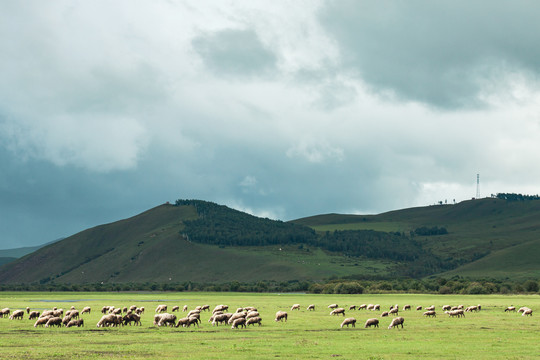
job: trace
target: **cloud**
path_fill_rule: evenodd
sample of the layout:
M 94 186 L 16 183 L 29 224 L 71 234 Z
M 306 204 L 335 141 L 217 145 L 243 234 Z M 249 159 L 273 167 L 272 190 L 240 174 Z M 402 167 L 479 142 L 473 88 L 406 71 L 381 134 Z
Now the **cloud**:
M 538 29 L 535 13 L 540 10 L 540 5 L 527 1 L 490 3 L 459 1 L 432 2 L 419 0 L 410 2 L 340 1 L 328 1 L 319 14 L 321 22 L 338 44 L 342 57 L 343 64 L 349 68 L 377 94 L 406 101 L 417 101 L 445 109 L 454 109 L 483 106 L 482 93 L 488 91 L 504 91 L 507 87 L 505 76 L 509 71 L 520 73 L 528 72 L 537 78 L 540 72 L 540 50 L 534 46 Z M 538 82 L 534 81 L 534 87 L 538 90 Z

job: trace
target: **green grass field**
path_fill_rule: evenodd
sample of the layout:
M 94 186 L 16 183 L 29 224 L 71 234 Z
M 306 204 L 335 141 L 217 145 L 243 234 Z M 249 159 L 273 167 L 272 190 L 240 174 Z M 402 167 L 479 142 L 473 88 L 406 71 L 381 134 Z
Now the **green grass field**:
M 540 335 L 540 323 L 536 314 L 528 318 L 516 313 L 504 313 L 508 305 L 527 306 L 535 310 L 540 308 L 540 296 L 411 295 L 407 294 L 351 295 L 220 293 L 22 293 L 0 293 L 0 308 L 41 310 L 55 307 L 69 309 L 72 305 L 80 310 L 85 306 L 92 306 L 92 313 L 83 315 L 85 328 L 33 328 L 34 320 L 18 320 L 0 319 L 0 334 L 1 340 L 0 359 L 61 359 L 174 358 L 221 359 L 228 358 L 371 359 L 525 359 L 538 358 L 538 339 Z M 191 309 L 198 305 L 210 304 L 211 309 L 218 304 L 228 304 L 233 313 L 237 307 L 256 306 L 261 314 L 263 326 L 232 330 L 229 326 L 212 327 L 207 321 L 210 315 L 207 311 L 201 315 L 202 323 L 201 328 L 158 328 L 152 324 L 155 308 L 159 304 L 176 305 L 187 305 Z M 100 310 L 105 304 L 120 307 L 134 305 L 146 307 L 141 326 L 98 329 L 96 325 L 101 316 Z M 358 319 L 356 328 L 339 328 L 343 317 L 330 316 L 327 306 L 334 302 L 347 309 L 352 304 L 379 303 L 382 311 L 346 310 L 346 316 Z M 392 318 L 381 318 L 380 313 L 395 304 L 413 306 L 412 311 L 399 312 L 405 319 L 404 329 L 386 329 Z M 466 314 L 466 318 L 450 318 L 440 310 L 445 305 L 482 305 L 482 312 Z M 424 307 L 435 305 L 439 315 L 435 318 L 426 318 L 414 308 L 420 305 Z M 287 323 L 275 323 L 274 316 L 279 309 L 290 313 Z M 365 319 L 379 317 L 380 328 L 363 329 Z M 290 306 L 296 303 L 301 304 L 301 311 L 291 311 Z M 307 312 L 306 306 L 315 303 L 317 311 Z

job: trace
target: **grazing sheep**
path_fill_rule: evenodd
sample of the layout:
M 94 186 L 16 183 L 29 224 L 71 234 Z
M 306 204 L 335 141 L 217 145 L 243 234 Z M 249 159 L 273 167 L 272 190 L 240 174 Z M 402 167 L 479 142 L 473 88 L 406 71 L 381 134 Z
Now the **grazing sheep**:
M 239 327 L 246 327 L 246 319 L 244 318 L 238 318 L 234 320 L 232 324 L 231 329 L 235 329 Z
M 282 311 L 278 311 L 276 314 L 275 320 L 276 322 L 281 321 L 283 322 L 284 320 L 286 323 L 288 315 L 287 312 Z
M 453 306 L 453 308 L 452 306 L 450 310 L 452 311 L 457 310 L 459 310 L 458 306 Z
M 114 325 L 116 322 L 116 316 L 112 314 L 106 314 L 105 316 L 104 314 L 98 322 L 97 325 L 98 329 L 100 327 L 106 327 L 112 325 Z
M 330 313 L 330 315 L 337 315 L 341 314 L 341 315 L 345 316 L 345 309 L 343 308 L 337 308 L 333 310 Z
M 137 314 L 133 313 L 129 313 L 123 317 L 123 324 L 125 325 L 129 324 L 131 327 L 131 323 L 134 322 L 136 326 L 137 325 L 142 325 L 141 321 L 141 317 Z
M 122 313 L 126 313 L 127 315 L 128 312 L 128 308 L 127 307 L 123 307 L 122 309 Z
M 392 308 L 389 312 L 389 314 L 396 315 L 398 315 L 398 311 L 399 311 L 398 307 L 396 307 Z
M 451 317 L 465 317 L 464 311 L 462 310 L 456 310 L 452 311 L 444 311 Z
M 163 313 L 159 319 L 157 326 L 160 327 L 166 325 L 171 326 L 175 326 L 176 324 L 176 319 L 177 319 L 176 315 L 167 313 Z
M 374 305 L 372 310 L 375 311 L 376 310 L 380 310 L 380 304 L 376 304 Z
M 229 307 L 226 305 L 218 305 L 214 308 L 213 313 L 215 313 L 217 311 L 223 311 L 223 312 L 228 310 Z
M 136 314 L 141 315 L 144 313 L 144 307 L 140 307 L 142 308 L 137 308 L 135 311 Z
M 81 314 L 85 314 L 86 313 L 90 314 L 91 312 L 91 307 L 84 307 L 82 311 L 81 310 Z
M 27 314 L 30 314 L 31 309 L 28 307 L 26 307 L 26 310 Z
M 48 316 L 44 317 L 38 318 L 34 325 L 34 327 L 41 326 L 45 325 L 47 322 L 52 316 Z
M 460 310 L 464 309 L 464 305 L 461 304 L 457 306 L 457 309 Z
M 179 319 L 176 325 L 177 328 L 181 326 L 184 327 L 186 327 L 187 326 L 189 322 L 189 318 L 188 317 L 184 317 L 184 318 Z
M 47 322 L 45 325 L 45 327 L 47 327 L 56 326 L 61 327 L 62 323 L 62 318 L 58 317 L 51 317 Z
M 314 304 L 310 304 L 307 308 L 308 311 L 314 310 L 313 311 L 315 310 L 315 306 Z
M 236 313 L 239 313 L 244 312 L 244 308 L 242 307 L 238 308 L 237 307 Z
M 101 312 L 103 314 L 105 314 L 109 312 L 109 306 L 103 306 Z
M 407 305 L 409 304 L 403 306 L 403 311 L 410 310 L 411 310 L 411 305 Z
M 36 319 L 40 317 L 40 312 L 36 311 L 31 311 L 29 315 L 29 320 Z
M 356 305 L 350 305 L 349 308 L 349 310 L 356 310 Z
M 368 304 L 366 308 L 368 310 L 372 310 L 372 311 L 374 310 L 374 306 L 376 305 L 373 304 Z
M 240 313 L 236 312 L 238 313 L 235 313 L 229 318 L 228 323 L 229 325 L 233 324 L 233 323 L 236 319 L 243 318 L 245 319 L 246 315 L 246 314 L 242 312 Z
M 423 313 L 423 316 L 430 317 L 436 317 L 436 312 L 434 311 L 427 311 Z
M 255 311 L 251 311 L 246 315 L 246 319 L 247 319 L 260 316 L 259 312 Z
M 529 308 L 530 309 L 526 309 L 523 313 L 522 316 L 532 316 L 532 314 L 533 310 Z
M 186 312 L 188 311 L 188 307 L 189 306 L 185 305 L 183 306 L 183 310 L 181 311 Z
M 180 307 L 176 305 L 177 306 L 173 306 L 172 308 L 172 312 L 179 311 L 179 309 Z
M 10 310 L 9 308 L 5 308 L 1 310 L 0 311 L 0 317 L 8 317 L 10 314 Z
M 187 327 L 189 327 L 193 324 L 196 324 L 198 328 L 199 326 L 200 320 L 199 318 L 195 316 L 190 316 L 192 317 L 188 317 Z
M 70 317 L 74 319 L 78 319 L 80 314 L 78 310 L 71 310 L 70 313 Z
M 209 307 L 211 306 L 208 305 L 203 305 L 200 310 L 203 311 L 209 311 Z
M 372 326 L 379 327 L 379 320 L 376 318 L 372 318 L 367 320 L 366 319 L 365 328 L 371 327 Z
M 62 320 L 62 325 L 67 326 L 67 325 L 71 320 L 72 319 L 70 315 L 68 314 L 66 314 Z
M 62 317 L 64 312 L 63 309 L 56 309 L 58 310 L 53 310 L 53 316 L 56 317 Z
M 256 317 L 246 318 L 246 326 L 257 324 L 260 326 L 262 325 L 261 322 L 262 321 L 261 317 L 257 316 Z
M 363 304 L 359 306 L 358 305 L 358 310 L 365 309 L 367 309 L 368 304 L 367 306 L 367 304 Z
M 388 328 L 389 329 L 396 327 L 398 327 L 400 324 L 403 329 L 404 318 L 402 317 L 398 317 L 394 318 Z
M 416 311 L 421 311 L 422 310 L 422 306 L 417 306 L 416 309 Z
M 167 311 L 167 305 L 161 304 L 163 305 L 158 305 L 155 311 L 157 313 L 162 313 Z
M 387 311 L 385 311 L 379 316 L 384 317 L 388 317 L 389 316 L 389 312 Z
M 332 304 L 327 307 L 333 309 L 338 308 L 338 304 Z
M 131 305 L 129 309 L 130 310 L 133 312 L 137 309 L 137 306 L 135 305 Z
M 223 324 L 228 322 L 228 321 L 232 316 L 233 314 L 231 313 L 227 313 L 229 314 L 221 314 L 215 315 L 213 320 L 212 322 L 212 326 L 218 326 L 219 324 Z
M 508 312 L 516 312 L 516 310 L 515 306 L 510 306 L 508 307 L 503 311 Z
M 53 311 L 51 310 L 46 310 L 39 316 L 42 317 L 51 316 L 53 315 Z
M 291 311 L 294 310 L 300 310 L 300 304 L 295 304 L 291 307 Z
M 349 325 L 352 325 L 352 327 L 355 327 L 356 321 L 356 319 L 354 318 L 345 318 L 341 324 L 341 328 L 343 328 L 345 324 L 348 328 Z
M 66 324 L 66 327 L 72 327 L 76 326 L 79 327 L 83 327 L 84 325 L 84 320 L 82 319 L 78 319 L 76 320 L 74 319 L 70 321 Z
M 122 309 L 120 308 L 117 308 L 113 309 L 111 313 L 115 315 L 121 315 L 122 313 Z
M 451 306 L 449 305 L 443 305 L 442 308 L 443 311 L 451 310 Z
M 194 309 L 195 310 L 191 310 L 187 315 L 187 317 L 192 317 L 190 316 L 198 315 L 200 314 L 200 310 Z
M 518 311 L 518 313 L 521 313 L 529 309 L 528 307 L 521 307 Z
M 467 312 L 471 312 L 475 311 L 475 312 L 479 311 L 478 306 L 470 306 L 466 308 L 465 311 Z
M 428 311 L 433 311 L 435 310 L 435 306 L 433 305 L 429 306 L 431 307 L 426 307 L 425 310 Z
M 22 310 L 15 310 L 9 318 L 11 320 L 17 319 L 22 320 L 24 316 L 24 311 Z

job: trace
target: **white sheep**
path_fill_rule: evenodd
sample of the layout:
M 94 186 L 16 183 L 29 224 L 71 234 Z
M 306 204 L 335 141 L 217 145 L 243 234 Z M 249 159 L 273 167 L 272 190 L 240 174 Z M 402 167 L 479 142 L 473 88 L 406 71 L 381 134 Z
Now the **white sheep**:
M 183 306 L 183 310 L 181 311 L 186 312 L 188 311 L 188 307 L 189 306 L 185 305 Z
M 423 313 L 423 316 L 430 317 L 436 317 L 436 312 L 432 310 L 433 311 L 427 311 Z
M 516 312 L 516 307 L 514 306 L 510 306 L 508 307 L 503 311 L 508 312 Z
M 356 310 L 356 305 L 350 305 L 349 308 L 349 310 Z
M 337 315 L 341 314 L 341 315 L 345 316 L 345 309 L 343 308 L 337 308 L 333 310 L 330 313 L 330 315 Z
M 287 312 L 282 311 L 278 311 L 276 314 L 275 320 L 276 322 L 281 321 L 283 322 L 284 320 L 286 323 L 288 315 Z
M 246 322 L 246 326 L 257 324 L 260 326 L 261 326 L 261 323 L 262 319 L 258 316 L 255 317 L 247 318 Z
M 17 319 L 22 320 L 24 316 L 24 311 L 22 310 L 15 310 L 9 318 L 11 320 Z
M 452 311 L 444 311 L 451 317 L 465 317 L 464 311 L 462 310 L 456 310 Z
M 238 313 L 235 313 L 229 318 L 228 323 L 229 325 L 233 324 L 233 322 L 237 319 L 244 318 L 245 320 L 246 315 L 248 315 L 243 312 L 239 312 L 241 313 L 236 312 Z
M 87 307 L 89 306 L 86 307 L 85 306 L 81 312 L 81 314 L 85 314 L 86 313 L 90 314 L 91 312 L 91 307 Z
M 260 316 L 259 312 L 255 311 L 251 311 L 246 315 L 246 319 L 252 318 L 254 317 L 258 317 Z
M 444 311 L 451 310 L 451 306 L 449 305 L 443 305 L 442 307 L 442 311 Z
M 238 328 L 240 326 L 245 328 L 246 326 L 246 319 L 241 317 L 242 318 L 238 318 L 233 321 L 231 328 L 232 329 Z
M 61 327 L 62 323 L 62 318 L 58 317 L 50 317 L 45 325 L 45 327 L 47 327 L 56 326 Z
M 177 305 L 176 305 L 172 307 L 172 312 L 179 311 L 180 307 Z
M 411 305 L 407 304 L 403 306 L 403 311 L 410 310 L 411 310 Z
M 364 327 L 367 328 L 372 326 L 377 327 L 379 327 L 379 320 L 376 318 L 370 318 L 372 319 L 367 319 Z
M 175 326 L 176 324 L 176 315 L 167 313 L 162 313 L 157 325 L 159 327 L 166 325 L 171 326 Z
M 214 315 L 214 318 L 212 322 L 212 326 L 218 326 L 219 324 L 223 324 L 228 322 L 228 321 L 232 316 L 234 314 L 230 313 L 226 313 L 228 314 L 220 314 Z
M 399 310 L 398 307 L 396 307 L 392 308 L 389 312 L 389 314 L 396 315 L 397 315 Z
M 338 304 L 332 304 L 327 307 L 333 309 L 338 308 Z
M 292 304 L 291 311 L 294 310 L 300 310 L 300 304 L 294 304 L 293 306 Z
M 84 320 L 82 319 L 71 319 L 66 325 L 67 328 L 76 326 L 79 327 L 83 327 L 84 325 Z
M 307 308 L 308 311 L 314 310 L 313 311 L 315 310 L 315 306 L 314 304 L 310 304 Z
M 529 308 L 530 309 L 526 309 L 523 313 L 522 316 L 532 316 L 532 314 L 533 310 Z
M 341 328 L 343 328 L 346 324 L 348 328 L 349 325 L 352 325 L 352 327 L 355 327 L 356 321 L 356 319 L 354 318 L 345 318 L 341 324 Z
M 38 318 L 34 325 L 34 327 L 41 326 L 45 325 L 47 322 L 52 316 L 48 316 L 44 317 Z
M 358 305 L 358 310 L 367 309 L 368 304 L 367 306 L 367 304 L 363 304 L 359 306 Z
M 400 324 L 403 329 L 404 319 L 403 317 L 397 317 L 393 319 L 388 328 L 389 329 L 396 327 L 398 327 Z
M 162 305 L 158 305 L 155 311 L 157 313 L 162 313 L 167 311 L 167 305 L 163 304 Z
M 40 312 L 36 311 L 31 311 L 29 315 L 29 320 L 36 319 L 40 317 Z
M 114 325 L 116 322 L 116 316 L 112 314 L 106 314 L 105 316 L 104 314 L 98 322 L 97 325 L 98 329 L 100 327 L 106 327 L 110 325 Z
M 416 309 L 416 311 L 421 311 L 422 310 L 422 306 L 417 306 Z

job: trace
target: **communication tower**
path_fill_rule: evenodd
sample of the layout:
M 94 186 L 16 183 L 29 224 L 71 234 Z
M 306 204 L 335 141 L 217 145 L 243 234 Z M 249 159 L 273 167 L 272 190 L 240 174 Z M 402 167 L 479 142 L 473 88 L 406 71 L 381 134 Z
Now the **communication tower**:
M 479 199 L 480 197 L 480 189 L 479 174 L 477 174 L 477 182 L 476 195 L 476 199 Z

